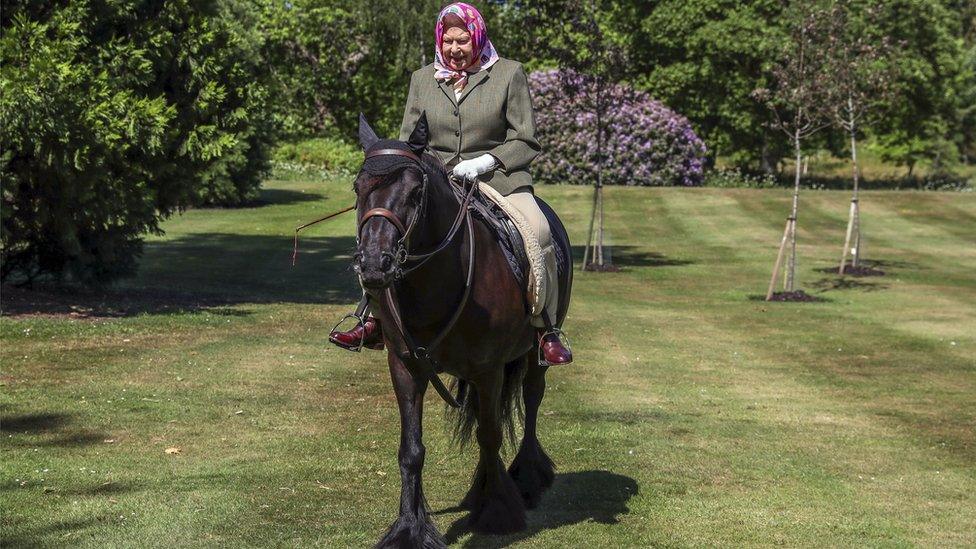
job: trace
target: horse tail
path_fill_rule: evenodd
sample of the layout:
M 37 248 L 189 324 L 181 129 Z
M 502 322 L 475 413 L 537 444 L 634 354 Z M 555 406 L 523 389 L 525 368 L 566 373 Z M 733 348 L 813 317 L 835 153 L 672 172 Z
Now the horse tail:
M 522 385 L 527 366 L 527 359 L 523 357 L 506 364 L 503 378 L 500 402 L 500 414 L 503 434 L 509 443 L 515 447 L 518 426 L 525 420 L 521 392 Z M 479 408 L 477 390 L 471 383 L 456 377 L 450 387 L 455 394 L 456 400 L 461 406 L 457 409 L 446 407 L 454 441 L 463 448 L 469 443 L 477 423 Z

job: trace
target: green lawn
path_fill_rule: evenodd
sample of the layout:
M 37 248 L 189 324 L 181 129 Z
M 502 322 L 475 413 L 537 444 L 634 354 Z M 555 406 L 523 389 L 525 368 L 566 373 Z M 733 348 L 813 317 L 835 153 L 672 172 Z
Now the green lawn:
M 826 301 L 802 304 L 761 302 L 789 203 L 789 191 L 611 188 L 606 191 L 609 232 L 620 274 L 579 273 L 567 327 L 577 356 L 574 366 L 551 370 L 540 426 L 541 440 L 559 467 L 559 477 L 522 534 L 501 539 L 465 534 L 458 512 L 437 513 L 435 521 L 448 540 L 460 546 L 621 547 L 652 546 L 975 546 L 976 531 L 976 193 L 867 192 L 862 198 L 865 252 L 888 276 L 854 279 L 818 271 L 838 261 L 850 195 L 840 192 L 805 192 L 799 220 L 799 285 Z M 148 241 L 139 276 L 106 295 L 51 295 L 4 289 L 5 316 L 0 321 L 2 371 L 0 484 L 3 546 L 44 545 L 135 546 L 366 546 L 376 541 L 395 517 L 398 496 L 397 413 L 382 353 L 350 354 L 325 344 L 327 332 L 358 296 L 348 260 L 354 243 L 351 217 L 315 227 L 304 237 L 297 267 L 290 267 L 292 227 L 351 202 L 350 180 L 312 181 L 269 181 L 261 207 L 239 210 L 194 210 L 165 223 L 166 237 Z M 468 486 L 477 451 L 454 449 L 446 435 L 436 394 L 428 393 L 426 493 L 434 512 L 456 505 Z M 539 190 L 562 214 L 576 243 L 581 244 L 588 219 L 589 188 L 549 187 Z

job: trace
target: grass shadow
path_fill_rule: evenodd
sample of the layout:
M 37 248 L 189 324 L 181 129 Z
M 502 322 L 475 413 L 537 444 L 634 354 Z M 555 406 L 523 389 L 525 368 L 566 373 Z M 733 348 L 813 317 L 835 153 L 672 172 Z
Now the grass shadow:
M 822 292 L 841 290 L 856 290 L 866 292 L 871 292 L 884 290 L 890 288 L 891 285 L 873 282 L 866 282 L 858 279 L 845 277 L 837 278 L 826 277 L 811 284 L 812 287 Z
M 658 252 L 645 251 L 643 247 L 626 245 L 606 246 L 604 248 L 610 263 L 623 268 L 632 267 L 663 267 L 692 265 L 694 261 L 683 259 L 672 258 Z M 577 245 L 571 247 L 575 265 L 582 264 L 585 247 Z
M 247 206 L 254 207 L 261 207 L 271 205 L 286 205 L 320 201 L 324 201 L 326 197 L 323 193 L 305 192 L 275 188 L 262 188 L 258 197 L 251 203 Z
M 72 419 L 71 415 L 60 413 L 31 413 L 29 414 L 5 415 L 0 418 L 0 431 L 8 434 L 6 444 L 10 446 L 35 448 L 44 447 L 75 447 L 100 443 L 107 438 L 108 434 L 81 428 L 71 428 Z
M 0 416 L 0 432 L 7 433 L 17 433 L 21 434 L 30 433 L 36 433 L 54 430 L 59 428 L 69 421 L 70 416 L 62 413 L 29 413 L 31 414 L 9 415 Z
M 197 233 L 170 240 L 147 242 L 137 275 L 103 290 L 88 290 L 76 288 L 39 287 L 30 290 L 3 285 L 3 315 L 41 314 L 83 317 L 124 317 L 142 314 L 172 314 L 203 310 L 229 316 L 250 314 L 232 307 L 242 304 L 290 303 L 353 304 L 360 299 L 361 292 L 351 268 L 356 239 L 351 236 L 302 238 L 296 265 L 292 266 L 292 236 L 219 233 Z
M 31 529 L 23 532 L 17 532 L 13 527 L 14 533 L 10 532 L 11 528 L 4 528 L 4 532 L 0 540 L 0 546 L 7 548 L 22 547 L 26 548 L 43 546 L 51 544 L 50 538 L 57 536 L 59 540 L 58 545 L 69 545 L 63 541 L 66 536 L 70 536 L 76 533 L 104 524 L 111 524 L 116 520 L 114 514 L 106 513 L 101 515 L 78 519 L 57 521 L 43 527 Z
M 788 292 L 774 292 L 772 301 L 767 301 L 765 294 L 751 294 L 747 296 L 747 300 L 755 302 L 763 302 L 772 303 L 776 302 L 785 303 L 828 303 L 833 300 L 819 295 L 813 295 L 807 294 L 802 290 L 796 290 L 795 292 L 803 295 L 797 299 L 783 298 L 783 294 Z
M 886 260 L 864 259 L 860 259 L 858 265 L 873 269 L 884 270 L 893 268 L 898 269 L 921 269 L 922 267 L 919 263 L 899 260 Z M 829 273 L 837 273 L 839 268 L 835 265 L 814 270 L 818 272 Z
M 595 522 L 603 524 L 618 524 L 619 516 L 629 514 L 628 502 L 639 492 L 637 481 L 630 477 L 603 470 L 592 470 L 557 475 L 552 488 L 544 494 L 538 508 L 527 512 L 527 530 L 508 536 L 491 536 L 475 534 L 464 543 L 464 547 L 483 547 L 502 548 L 529 539 L 543 531 L 585 522 Z M 468 533 L 467 517 L 462 517 L 452 524 L 445 535 L 445 541 L 449 544 L 456 543 L 460 537 Z
M 880 260 L 860 259 L 857 268 L 851 267 L 849 261 L 845 270 L 844 276 L 851 276 L 855 277 L 866 276 L 885 276 L 890 269 L 922 269 L 923 267 L 917 263 L 898 260 Z M 827 274 L 838 274 L 838 266 L 822 267 L 813 270 L 816 272 Z

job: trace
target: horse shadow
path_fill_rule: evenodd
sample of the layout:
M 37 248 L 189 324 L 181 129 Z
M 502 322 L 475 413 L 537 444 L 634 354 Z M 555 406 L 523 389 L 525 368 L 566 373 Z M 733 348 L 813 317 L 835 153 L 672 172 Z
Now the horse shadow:
M 619 522 L 619 516 L 629 514 L 628 501 L 639 492 L 638 484 L 633 478 L 603 470 L 592 470 L 569 473 L 557 474 L 552 487 L 544 494 L 538 507 L 527 512 L 527 530 L 511 535 L 503 536 L 482 535 L 475 533 L 465 541 L 463 547 L 479 547 L 502 548 L 529 539 L 543 531 L 586 522 L 594 522 L 602 524 L 615 524 Z M 461 537 L 470 532 L 465 515 L 452 523 L 444 537 L 448 544 L 457 543 Z M 436 514 L 458 510 L 445 509 Z

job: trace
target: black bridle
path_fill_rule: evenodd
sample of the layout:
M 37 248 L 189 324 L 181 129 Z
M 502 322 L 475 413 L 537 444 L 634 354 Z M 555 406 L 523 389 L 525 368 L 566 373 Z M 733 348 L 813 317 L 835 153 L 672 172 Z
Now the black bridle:
M 470 296 L 473 279 L 475 256 L 475 239 L 471 209 L 471 203 L 478 188 L 478 181 L 471 181 L 468 189 L 464 191 L 463 182 L 451 188 L 459 204 L 458 212 L 447 234 L 433 250 L 425 253 L 411 253 L 409 239 L 416 226 L 425 215 L 427 208 L 429 177 L 418 155 L 401 149 L 379 149 L 366 153 L 365 160 L 375 157 L 393 155 L 405 157 L 413 162 L 422 175 L 421 201 L 416 214 L 409 224 L 404 224 L 396 213 L 386 208 L 373 208 L 363 213 L 358 224 L 357 237 L 358 247 L 365 222 L 378 217 L 386 220 L 395 226 L 400 235 L 392 252 L 381 252 L 381 257 L 388 256 L 395 266 L 394 281 L 400 281 L 451 244 L 462 226 L 466 226 L 466 233 L 469 245 L 469 254 L 464 292 L 460 302 L 448 322 L 427 346 L 417 345 L 408 332 L 402 318 L 394 284 L 387 286 L 384 292 L 390 317 L 408 350 L 408 355 L 401 358 L 413 358 L 425 367 L 425 373 L 437 392 L 451 407 L 459 408 L 459 404 L 437 375 L 438 369 L 431 355 L 456 324 Z
M 416 226 L 425 216 L 427 208 L 429 177 L 418 156 L 409 151 L 398 149 L 377 149 L 366 154 L 365 160 L 379 156 L 398 155 L 412 160 L 422 175 L 422 183 L 420 204 L 416 214 L 409 224 L 404 224 L 396 213 L 386 208 L 376 207 L 363 213 L 358 225 L 357 238 L 357 245 L 359 244 L 363 227 L 372 218 L 379 217 L 388 221 L 398 230 L 400 236 L 392 252 L 387 251 L 381 252 L 381 256 L 388 256 L 395 265 L 394 278 L 399 280 L 423 265 L 428 260 L 449 246 L 469 215 L 468 208 L 478 187 L 477 182 L 472 182 L 467 192 L 463 194 L 463 198 L 455 191 L 455 197 L 460 201 L 458 213 L 448 232 L 442 240 L 432 251 L 424 253 L 411 253 L 409 239 Z M 407 266 L 408 262 L 414 265 Z

